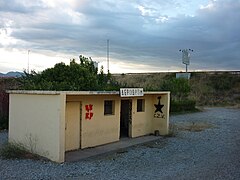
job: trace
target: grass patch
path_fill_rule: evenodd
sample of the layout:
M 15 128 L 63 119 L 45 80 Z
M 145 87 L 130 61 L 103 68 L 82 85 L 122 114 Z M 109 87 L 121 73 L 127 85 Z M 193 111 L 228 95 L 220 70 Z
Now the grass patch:
M 33 159 L 38 160 L 42 158 L 38 155 L 32 153 L 27 150 L 22 144 L 16 143 L 10 142 L 12 143 L 7 143 L 2 146 L 0 150 L 0 156 L 6 159 Z
M 164 137 L 176 137 L 179 131 L 185 131 L 196 132 L 200 132 L 206 129 L 214 128 L 216 127 L 212 124 L 205 122 L 191 122 L 189 123 L 179 123 L 175 124 L 171 123 L 169 125 L 169 132 L 166 136 L 165 134 Z

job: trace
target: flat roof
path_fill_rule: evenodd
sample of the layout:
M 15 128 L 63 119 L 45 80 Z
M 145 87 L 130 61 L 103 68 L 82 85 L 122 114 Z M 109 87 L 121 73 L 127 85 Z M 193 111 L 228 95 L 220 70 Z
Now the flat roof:
M 71 95 L 120 95 L 120 92 L 118 91 L 50 91 L 32 90 L 8 90 L 7 93 L 12 94 L 24 94 L 41 95 L 58 95 L 62 94 Z M 170 92 L 168 91 L 144 91 L 144 95 L 149 95 L 166 94 L 170 94 Z

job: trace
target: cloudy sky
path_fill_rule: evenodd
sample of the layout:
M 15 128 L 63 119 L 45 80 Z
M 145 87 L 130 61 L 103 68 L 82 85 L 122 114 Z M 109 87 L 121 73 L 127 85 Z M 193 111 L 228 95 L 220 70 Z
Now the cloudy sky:
M 124 0 L 11 0 L 0 0 L 0 72 L 17 71 L 21 71 L 28 68 L 28 59 L 30 68 L 39 71 L 54 66 L 55 63 L 62 62 L 69 64 L 69 59 L 76 58 L 81 54 L 96 61 L 106 69 L 107 43 L 107 39 L 109 39 L 110 60 L 110 72 L 115 73 L 138 72 L 177 71 L 184 71 L 185 67 L 181 61 L 181 53 L 178 49 L 192 49 L 190 64 L 189 69 L 193 71 L 200 70 L 240 70 L 240 0 Z

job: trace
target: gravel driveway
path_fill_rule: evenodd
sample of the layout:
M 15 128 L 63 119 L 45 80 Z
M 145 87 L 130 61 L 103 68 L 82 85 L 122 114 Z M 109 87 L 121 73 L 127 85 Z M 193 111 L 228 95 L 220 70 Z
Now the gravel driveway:
M 158 141 L 133 147 L 117 153 L 114 153 L 100 157 L 91 158 L 80 162 L 59 164 L 48 162 L 32 160 L 8 160 L 0 159 L 0 179 L 137 179 L 207 179 L 240 179 L 240 109 L 216 108 L 207 108 L 203 112 L 190 114 L 170 116 L 171 123 L 176 124 L 182 127 L 177 133 L 176 137 L 164 138 Z M 195 132 L 183 128 L 186 124 L 207 124 L 203 131 Z M 7 132 L 0 132 L 0 146 L 7 138 Z

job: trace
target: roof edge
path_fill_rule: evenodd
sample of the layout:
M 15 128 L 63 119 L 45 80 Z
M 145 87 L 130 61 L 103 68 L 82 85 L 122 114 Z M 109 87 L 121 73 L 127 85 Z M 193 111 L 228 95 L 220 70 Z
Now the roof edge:
M 71 95 L 118 95 L 121 93 L 118 91 L 50 91 L 32 90 L 8 90 L 7 93 L 12 94 L 24 94 L 47 95 L 58 95 L 62 94 Z M 170 94 L 170 91 L 146 91 L 145 90 L 144 95 L 149 95 L 166 94 Z

